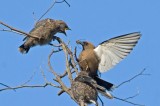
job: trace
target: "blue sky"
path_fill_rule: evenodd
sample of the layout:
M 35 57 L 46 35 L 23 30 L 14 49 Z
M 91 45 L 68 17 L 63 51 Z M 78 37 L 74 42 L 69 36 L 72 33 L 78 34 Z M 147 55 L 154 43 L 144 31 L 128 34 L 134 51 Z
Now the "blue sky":
M 123 98 L 133 95 L 140 91 L 140 95 L 129 101 L 137 103 L 144 104 L 147 106 L 157 106 L 160 102 L 159 96 L 160 94 L 160 86 L 158 82 L 160 77 L 159 65 L 160 65 L 160 45 L 159 41 L 160 37 L 160 0 L 118 0 L 93 0 L 86 0 L 88 1 L 80 0 L 68 0 L 71 6 L 69 8 L 65 3 L 61 4 L 56 4 L 53 8 L 44 18 L 62 19 L 66 22 L 72 30 L 71 31 L 67 31 L 68 37 L 66 37 L 61 34 L 56 34 L 66 42 L 71 41 L 70 45 L 73 49 L 76 45 L 75 41 L 79 39 L 89 41 L 97 45 L 103 41 L 116 36 L 123 34 L 139 31 L 141 32 L 142 36 L 139 42 L 130 55 L 107 73 L 102 74 L 102 78 L 111 82 L 117 85 L 122 82 L 130 78 L 141 71 L 143 68 L 147 68 L 146 73 L 150 73 L 152 76 L 141 76 L 131 82 L 124 85 L 119 88 L 114 90 L 112 94 L 118 97 Z M 0 82 L 12 86 L 20 85 L 26 81 L 35 73 L 35 74 L 30 84 L 43 84 L 44 81 L 40 72 L 40 66 L 44 71 L 48 80 L 52 80 L 53 76 L 48 72 L 47 61 L 48 55 L 51 51 L 53 47 L 49 46 L 35 47 L 30 50 L 28 54 L 23 55 L 19 53 L 18 48 L 23 42 L 23 36 L 7 32 L 0 32 L 1 45 L 0 60 Z M 34 26 L 34 17 L 39 18 L 51 4 L 53 0 L 34 0 L 4 0 L 1 1 L 0 12 L 1 13 L 0 20 L 8 24 L 24 31 L 29 32 Z M 33 106 L 37 105 L 42 106 L 65 106 L 63 105 L 71 106 L 76 105 L 67 94 L 57 96 L 59 89 L 51 87 L 45 87 L 47 88 L 24 89 L 20 89 L 15 92 L 13 91 L 8 91 L 0 92 L 0 102 L 1 106 Z M 65 66 L 64 53 L 53 54 L 52 60 L 52 64 L 55 70 L 59 73 L 63 73 Z M 101 96 L 105 106 L 133 106 L 129 104 L 115 99 L 110 100 Z M 82 48 L 78 45 L 78 51 L 80 52 Z M 32 15 L 34 11 L 35 16 Z M 1 85 L 0 88 L 4 88 Z

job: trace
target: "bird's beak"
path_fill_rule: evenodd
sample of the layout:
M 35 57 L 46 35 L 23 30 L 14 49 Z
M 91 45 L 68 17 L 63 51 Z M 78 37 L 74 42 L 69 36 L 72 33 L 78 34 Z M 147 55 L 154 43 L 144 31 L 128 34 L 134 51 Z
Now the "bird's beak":
M 66 36 L 67 36 L 66 31 L 67 30 L 71 30 L 68 26 L 67 29 L 66 27 L 62 33 Z
M 78 40 L 76 42 L 77 44 L 81 44 L 83 47 L 84 43 L 82 41 Z
M 64 29 L 66 30 L 72 30 L 68 27 L 66 28 Z
M 66 32 L 64 31 L 61 32 L 66 36 L 67 36 Z

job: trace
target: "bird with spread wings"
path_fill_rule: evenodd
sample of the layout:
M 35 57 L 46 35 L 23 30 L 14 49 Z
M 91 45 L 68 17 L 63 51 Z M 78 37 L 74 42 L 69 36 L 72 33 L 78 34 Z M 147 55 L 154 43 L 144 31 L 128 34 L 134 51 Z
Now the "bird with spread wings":
M 96 80 L 98 84 L 104 87 L 108 90 L 110 90 L 113 86 L 113 84 L 103 80 L 100 78 L 99 78 L 97 73 L 98 71 L 102 73 L 105 72 L 106 72 L 112 68 L 129 54 L 133 49 L 137 43 L 141 36 L 142 35 L 138 32 L 133 32 L 135 33 L 131 33 L 115 37 L 105 41 L 101 43 L 96 47 L 91 43 L 86 41 L 76 41 L 77 43 L 82 45 L 83 49 L 79 56 L 78 61 L 81 71 L 85 71 L 89 73 L 89 77 L 90 76 Z

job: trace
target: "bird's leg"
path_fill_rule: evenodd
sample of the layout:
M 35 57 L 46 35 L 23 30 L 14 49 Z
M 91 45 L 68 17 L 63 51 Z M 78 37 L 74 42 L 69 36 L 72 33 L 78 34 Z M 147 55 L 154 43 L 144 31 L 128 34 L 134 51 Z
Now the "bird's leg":
M 57 36 L 53 36 L 52 39 L 54 42 L 58 37 Z
M 56 47 L 61 47 L 62 45 L 61 44 L 57 45 L 51 43 L 47 43 L 50 45 Z
M 98 96 L 98 98 L 100 101 L 102 105 L 103 106 L 104 106 L 104 104 L 101 98 Z

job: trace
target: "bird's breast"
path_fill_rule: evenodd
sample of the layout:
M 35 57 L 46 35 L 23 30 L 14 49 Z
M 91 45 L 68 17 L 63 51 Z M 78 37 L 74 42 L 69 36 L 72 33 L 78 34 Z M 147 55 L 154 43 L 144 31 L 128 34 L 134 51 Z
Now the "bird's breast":
M 86 50 L 82 51 L 79 57 L 79 62 L 80 68 L 84 71 L 90 72 L 88 73 L 91 75 L 97 75 L 98 65 L 99 65 L 99 61 L 98 57 L 94 51 L 95 50 Z

